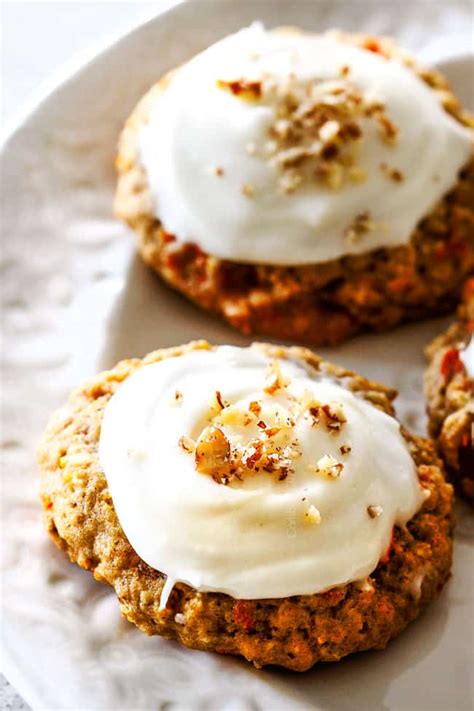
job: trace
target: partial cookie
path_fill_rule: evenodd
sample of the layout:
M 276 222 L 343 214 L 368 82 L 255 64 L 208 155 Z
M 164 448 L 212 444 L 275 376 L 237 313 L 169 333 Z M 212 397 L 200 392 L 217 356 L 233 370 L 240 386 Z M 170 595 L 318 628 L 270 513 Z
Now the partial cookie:
M 116 590 L 122 613 L 147 634 L 158 634 L 197 649 L 242 655 L 258 667 L 272 663 L 303 672 L 318 661 L 335 661 L 352 652 L 382 648 L 436 598 L 450 574 L 452 547 L 452 489 L 443 479 L 442 466 L 430 441 L 413 436 L 396 423 L 392 402 L 396 392 L 345 369 L 327 363 L 305 349 L 255 345 L 250 348 L 213 347 L 203 341 L 122 362 L 73 392 L 66 407 L 52 418 L 38 451 L 46 530 L 71 559 Z
M 430 433 L 438 442 L 440 451 L 452 480 L 467 499 L 474 503 L 474 314 L 474 278 L 470 278 L 466 283 L 462 302 L 458 310 L 458 319 L 447 331 L 436 338 L 427 348 L 426 352 L 429 362 L 425 377 L 425 390 L 427 401 Z
M 121 134 L 117 159 L 118 181 L 114 212 L 135 231 L 141 256 L 166 282 L 206 309 L 217 314 L 244 333 L 255 333 L 317 345 L 337 343 L 363 331 L 379 331 L 454 309 L 463 281 L 474 268 L 474 165 L 472 155 L 472 117 L 462 109 L 442 75 L 419 67 L 410 56 L 386 39 L 336 33 L 320 36 L 253 26 L 224 40 L 160 80 L 138 104 Z

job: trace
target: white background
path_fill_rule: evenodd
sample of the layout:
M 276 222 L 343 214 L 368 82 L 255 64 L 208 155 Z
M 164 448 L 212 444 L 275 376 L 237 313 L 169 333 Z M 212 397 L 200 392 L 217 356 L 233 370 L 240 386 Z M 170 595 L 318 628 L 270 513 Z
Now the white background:
M 43 82 L 48 80 L 72 57 L 118 33 L 170 4 L 167 0 L 120 2 L 111 1 L 95 2 L 79 2 L 64 0 L 53 2 L 26 2 L 12 0 L 1 2 L 1 61 L 2 83 L 1 122 L 10 121 L 19 109 L 36 93 Z

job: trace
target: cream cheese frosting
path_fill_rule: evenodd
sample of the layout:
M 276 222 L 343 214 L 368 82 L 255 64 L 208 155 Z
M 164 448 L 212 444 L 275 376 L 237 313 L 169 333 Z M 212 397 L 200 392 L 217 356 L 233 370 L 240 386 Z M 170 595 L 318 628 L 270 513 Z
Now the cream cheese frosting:
M 469 378 L 474 379 L 474 336 L 471 336 L 469 343 L 460 352 L 460 359 L 464 366 L 467 374 Z
M 261 24 L 255 24 L 221 40 L 179 68 L 167 79 L 152 106 L 149 121 L 139 130 L 139 159 L 145 171 L 156 211 L 165 229 L 180 240 L 193 242 L 214 256 L 240 262 L 288 265 L 319 263 L 348 255 L 407 243 L 416 225 L 455 183 L 460 169 L 470 157 L 471 134 L 442 109 L 435 92 L 402 63 L 359 48 L 329 35 L 315 35 L 279 30 L 267 31 Z
M 373 571 L 389 545 L 394 524 L 403 526 L 418 510 L 424 498 L 413 461 L 396 420 L 325 375 L 321 375 L 299 360 L 272 361 L 258 345 L 247 348 L 222 346 L 212 350 L 198 350 L 142 367 L 122 384 L 105 408 L 99 447 L 99 457 L 121 526 L 131 545 L 145 562 L 168 576 L 169 587 L 178 580 L 200 591 L 219 591 L 237 598 L 266 598 L 318 593 L 337 585 L 362 579 Z

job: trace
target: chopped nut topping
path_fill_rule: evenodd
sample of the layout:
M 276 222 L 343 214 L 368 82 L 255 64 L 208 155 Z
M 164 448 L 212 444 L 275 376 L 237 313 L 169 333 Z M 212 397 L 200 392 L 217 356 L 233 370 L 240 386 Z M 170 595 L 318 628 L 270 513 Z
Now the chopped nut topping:
M 248 469 L 258 471 L 261 469 L 269 473 L 277 473 L 279 481 L 285 479 L 292 470 L 292 460 L 301 456 L 301 452 L 296 449 L 297 443 L 293 442 L 283 446 L 279 446 L 275 442 L 271 441 L 274 436 L 280 434 L 280 429 L 276 434 L 269 433 L 266 440 L 255 440 L 248 445 L 243 451 L 240 456 L 240 465 Z
M 327 186 L 333 190 L 338 190 L 342 187 L 344 175 L 344 169 L 339 163 L 326 160 L 321 162 L 317 167 L 314 175 L 319 179 L 323 180 L 327 185 Z
M 348 243 L 353 243 L 358 242 L 362 237 L 374 229 L 375 225 L 371 218 L 369 211 L 365 211 L 358 214 L 350 225 L 346 228 L 344 236 Z
M 343 424 L 347 422 L 343 409 L 341 405 L 337 403 L 321 405 L 320 410 L 324 413 L 326 426 L 328 430 L 335 432 L 340 430 Z
M 281 370 L 279 361 L 274 360 L 267 366 L 266 381 L 264 391 L 268 394 L 272 395 L 279 390 L 287 387 L 291 382 L 289 378 L 284 376 Z
M 369 505 L 367 508 L 368 515 L 372 518 L 377 518 L 381 516 L 383 512 L 383 510 L 381 506 L 377 505 Z
M 398 129 L 395 125 L 387 116 L 382 109 L 373 115 L 379 123 L 379 131 L 382 138 L 385 142 L 389 144 L 393 144 L 397 137 L 398 133 Z
M 176 613 L 174 619 L 174 621 L 178 624 L 182 625 L 185 624 L 185 618 L 184 614 L 180 613 Z
M 358 167 L 351 167 L 348 171 L 348 177 L 354 182 L 360 183 L 365 181 L 367 177 L 366 171 Z
M 227 485 L 235 479 L 240 480 L 251 471 L 263 471 L 276 474 L 279 480 L 284 480 L 293 469 L 293 461 L 302 455 L 292 429 L 295 423 L 291 418 L 285 418 L 276 411 L 276 425 L 269 426 L 263 419 L 256 421 L 255 413 L 261 414 L 261 405 L 253 400 L 250 409 L 246 410 L 223 403 L 224 407 L 215 417 L 212 424 L 204 429 L 197 441 L 195 451 L 196 470 L 209 475 L 218 483 Z M 251 439 L 245 446 L 238 441 L 231 444 L 224 432 L 216 424 L 246 425 L 253 421 L 261 434 Z M 252 412 L 253 418 L 248 414 Z
M 328 403 L 323 405 L 316 401 L 310 401 L 307 405 L 307 410 L 313 421 L 313 426 L 318 425 L 323 420 L 328 430 L 334 432 L 341 430 L 343 424 L 347 422 L 342 405 L 338 403 Z
M 252 418 L 250 417 L 248 412 L 235 407 L 230 406 L 225 403 L 225 406 L 223 410 L 212 419 L 217 425 L 242 426 L 247 426 L 252 422 Z
M 267 157 L 271 157 L 274 153 L 275 154 L 278 148 L 278 145 L 277 141 L 273 140 L 269 140 L 265 142 L 264 147 L 264 151 Z
M 184 435 L 180 440 L 180 444 L 187 452 L 194 452 L 196 470 L 211 476 L 216 483 L 228 485 L 237 480 L 241 481 L 252 472 L 266 472 L 274 474 L 280 482 L 295 471 L 295 461 L 302 456 L 302 451 L 293 431 L 299 418 L 311 416 L 313 426 L 322 422 L 331 433 L 338 432 L 346 421 L 342 405 L 338 402 L 321 404 L 313 398 L 311 391 L 307 390 L 297 397 L 287 389 L 291 381 L 282 373 L 280 360 L 276 359 L 267 364 L 264 392 L 271 396 L 280 391 L 287 404 L 283 405 L 278 398 L 263 401 L 251 400 L 248 405 L 230 404 L 225 401 L 220 391 L 216 390 L 214 399 L 210 406 L 209 424 L 204 428 L 196 442 Z M 332 457 L 326 454 L 313 469 L 332 478 L 339 477 L 344 467 Z M 238 431 L 230 438 L 222 428 L 226 426 L 246 426 L 252 424 L 250 437 L 246 441 L 242 431 Z
M 172 405 L 177 405 L 182 403 L 183 399 L 183 395 L 181 391 L 177 390 L 176 390 L 172 399 L 171 402 Z
M 311 401 L 308 405 L 308 412 L 312 419 L 312 425 L 317 426 L 320 421 L 322 412 L 320 403 L 316 401 Z
M 316 467 L 311 467 L 315 473 L 319 473 L 332 478 L 338 478 L 343 470 L 344 466 L 343 464 L 337 462 L 335 458 L 330 455 L 325 455 L 318 460 Z
M 244 196 L 249 197 L 249 198 L 254 196 L 255 192 L 254 186 L 248 183 L 243 183 L 241 186 L 241 192 Z
M 350 445 L 345 444 L 340 446 L 340 453 L 344 455 L 350 453 L 352 449 Z
M 221 409 L 224 409 L 227 405 L 224 401 L 220 392 L 221 391 L 216 391 L 215 396 L 216 394 L 216 399 L 218 404 Z
M 229 441 L 221 429 L 213 426 L 209 426 L 204 429 L 196 442 L 195 455 L 196 470 L 202 473 L 209 474 L 219 482 L 227 478 L 229 473 L 229 461 L 231 450 Z
M 318 460 L 317 465 L 319 469 L 322 469 L 327 468 L 333 466 L 337 464 L 337 460 L 331 455 L 324 455 L 323 457 Z
M 193 439 L 187 435 L 184 435 L 180 437 L 179 442 L 178 442 L 180 447 L 185 451 L 189 453 L 193 453 L 195 450 L 195 443 Z
M 282 428 L 278 427 L 274 426 L 276 427 L 267 427 L 264 431 L 264 435 L 267 437 L 276 437 L 282 430 Z
M 303 177 L 301 173 L 292 168 L 290 168 L 284 172 L 280 178 L 279 182 L 279 186 L 281 191 L 286 194 L 290 194 L 296 191 L 299 186 L 303 181 Z
M 249 81 L 242 79 L 234 81 L 218 80 L 217 83 L 218 88 L 226 90 L 242 99 L 249 101 L 254 101 L 260 99 L 262 92 L 262 82 L 258 81 Z
M 262 80 L 262 100 L 275 104 L 275 120 L 270 129 L 271 140 L 265 144 L 265 151 L 270 159 L 270 163 L 277 166 L 281 173 L 278 182 L 278 189 L 284 193 L 292 193 L 307 180 L 315 180 L 323 183 L 333 190 L 339 190 L 347 178 L 357 182 L 365 179 L 365 173 L 355 165 L 360 141 L 363 134 L 363 120 L 371 120 L 377 124 L 381 139 L 386 142 L 393 142 L 397 135 L 397 129 L 387 116 L 383 103 L 366 100 L 354 85 L 345 78 L 351 69 L 345 66 L 340 69 L 343 79 L 295 84 L 290 81 L 278 83 L 270 78 Z
M 399 169 L 388 166 L 386 163 L 381 163 L 380 166 L 381 170 L 385 173 L 385 175 L 395 182 L 403 182 L 404 178 L 403 173 Z
M 340 189 L 347 178 L 358 183 L 366 178 L 364 172 L 355 165 L 360 140 L 363 135 L 363 124 L 367 119 L 376 123 L 381 141 L 391 144 L 397 139 L 398 129 L 388 116 L 383 102 L 367 99 L 348 78 L 350 67 L 344 64 L 339 71 L 340 77 L 334 80 L 298 81 L 294 74 L 279 80 L 265 74 L 260 81 L 250 81 L 242 78 L 234 81 L 219 80 L 216 85 L 241 99 L 254 102 L 259 101 L 272 107 L 274 111 L 274 120 L 269 130 L 270 138 L 261 148 L 250 142 L 246 147 L 246 152 L 251 156 L 261 152 L 279 169 L 278 188 L 281 193 L 291 194 L 307 181 L 315 180 L 334 190 Z M 242 193 L 250 198 L 254 193 L 253 188 L 242 186 Z
M 307 511 L 305 512 L 304 517 L 307 522 L 313 524 L 321 524 L 321 515 L 318 509 L 314 505 L 310 505 Z
M 249 405 L 249 410 L 255 417 L 259 417 L 261 412 L 261 405 L 256 401 L 251 401 Z
M 246 448 L 243 453 L 241 457 L 242 464 L 249 469 L 254 469 L 256 463 L 261 459 L 263 451 L 263 442 L 258 441 Z
M 341 125 L 339 121 L 333 120 L 329 120 L 323 124 L 319 130 L 319 136 L 323 143 L 328 144 L 332 142 L 339 134 L 341 129 Z

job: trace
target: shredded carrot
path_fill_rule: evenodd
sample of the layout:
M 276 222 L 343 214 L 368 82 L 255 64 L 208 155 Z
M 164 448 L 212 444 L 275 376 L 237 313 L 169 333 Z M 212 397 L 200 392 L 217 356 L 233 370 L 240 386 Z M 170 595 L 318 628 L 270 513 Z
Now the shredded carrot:
M 252 607 L 250 602 L 245 600 L 240 600 L 235 603 L 234 609 L 234 621 L 236 625 L 242 628 L 246 631 L 250 630 L 254 625 L 254 620 L 252 614 Z
M 453 347 L 446 351 L 442 359 L 440 367 L 440 371 L 445 379 L 451 379 L 455 373 L 462 372 L 464 366 L 460 358 L 458 349 Z
M 380 560 L 380 564 L 384 565 L 388 563 L 393 547 L 394 538 L 393 533 L 393 529 L 392 532 L 390 540 L 389 545 L 385 553 Z
M 463 294 L 464 299 L 467 300 L 471 297 L 474 296 L 474 278 L 469 278 L 464 285 Z
M 380 614 L 384 616 L 385 617 L 393 617 L 393 605 L 391 605 L 391 603 L 386 600 L 382 599 L 379 604 L 378 607 Z
M 372 37 L 368 37 L 364 42 L 363 47 L 369 51 L 376 53 L 384 54 L 384 53 L 380 44 L 377 39 L 376 39 Z
M 329 604 L 334 605 L 338 604 L 342 599 L 343 599 L 344 595 L 342 591 L 337 589 L 333 589 L 323 593 L 324 597 L 328 600 Z
M 450 241 L 452 242 L 441 243 L 436 246 L 434 254 L 437 259 L 442 260 L 449 259 L 455 257 L 461 258 L 466 255 L 467 249 L 467 245 L 463 242 Z
M 390 290 L 395 293 L 400 293 L 406 291 L 411 286 L 412 282 L 408 277 L 404 276 L 399 276 L 389 281 L 388 286 Z

